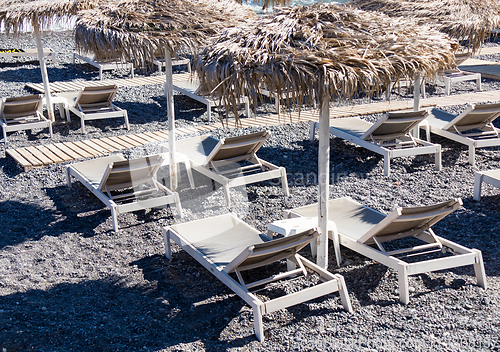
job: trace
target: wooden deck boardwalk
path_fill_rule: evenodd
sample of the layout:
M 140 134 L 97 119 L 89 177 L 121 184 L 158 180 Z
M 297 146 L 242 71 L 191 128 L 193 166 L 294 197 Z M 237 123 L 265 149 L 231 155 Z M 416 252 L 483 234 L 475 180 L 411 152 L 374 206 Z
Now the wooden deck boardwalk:
M 86 86 L 97 86 L 116 85 L 119 87 L 139 86 L 146 85 L 163 84 L 165 81 L 165 75 L 154 75 L 156 76 L 140 77 L 121 79 L 97 80 L 88 81 L 84 80 L 73 81 L 53 82 L 50 83 L 50 89 L 52 93 L 75 91 L 79 90 Z M 26 87 L 45 94 L 43 83 L 27 83 Z M 179 74 L 173 74 L 173 82 L 189 79 L 191 73 L 183 73 Z
M 10 155 L 25 170 L 57 163 L 70 162 L 74 160 L 105 155 L 113 152 L 154 142 L 165 142 L 168 138 L 168 130 L 145 133 L 132 134 L 96 139 L 40 145 L 6 150 L 6 154 Z M 413 109 L 413 101 L 396 101 L 372 103 L 351 106 L 331 107 L 330 112 L 331 118 L 355 116 L 402 110 Z M 280 115 L 273 114 L 256 117 L 240 119 L 240 127 L 264 126 L 305 122 L 311 120 L 318 120 L 320 111 L 316 109 L 288 114 L 284 113 Z M 421 107 L 457 105 L 467 103 L 477 103 L 491 101 L 500 101 L 500 90 L 441 97 L 435 97 L 421 100 Z M 177 129 L 175 134 L 180 135 L 191 134 L 197 132 L 207 132 L 224 126 L 219 122 L 209 125 L 203 125 Z M 233 119 L 228 122 L 228 127 L 236 127 Z

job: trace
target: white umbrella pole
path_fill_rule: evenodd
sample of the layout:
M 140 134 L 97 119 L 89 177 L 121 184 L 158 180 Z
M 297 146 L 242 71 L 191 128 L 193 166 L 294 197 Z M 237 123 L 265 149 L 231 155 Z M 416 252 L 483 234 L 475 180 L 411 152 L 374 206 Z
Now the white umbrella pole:
M 320 99 L 319 134 L 318 174 L 319 188 L 318 217 L 318 224 L 321 234 L 317 239 L 317 264 L 323 268 L 327 268 L 328 264 L 328 211 L 329 189 L 329 170 L 330 148 L 330 141 L 329 128 L 330 124 L 329 107 L 329 95 L 324 91 Z M 334 237 L 334 244 L 337 257 L 337 264 L 340 260 L 340 251 L 338 251 L 338 240 Z
M 174 101 L 173 92 L 172 69 L 172 64 L 171 55 L 168 49 L 165 49 L 165 66 L 166 72 L 165 91 L 165 95 L 167 103 L 168 123 L 168 132 L 169 139 L 168 139 L 170 158 L 170 186 L 171 190 L 175 190 L 178 184 L 177 175 L 177 165 L 175 155 L 176 154 L 175 147 L 175 122 Z
M 420 109 L 420 104 L 421 88 L 422 80 L 419 74 L 417 74 L 414 80 L 414 111 L 419 111 Z M 419 136 L 419 128 L 417 125 L 412 131 L 413 136 L 418 138 Z
M 48 114 L 49 119 L 53 122 L 55 121 L 54 113 L 53 111 L 53 107 L 51 103 L 51 96 L 47 71 L 46 64 L 46 59 L 43 53 L 43 46 L 41 40 L 41 35 L 38 24 L 34 24 L 34 35 L 37 48 L 38 55 L 44 88 L 45 94 L 46 106 Z

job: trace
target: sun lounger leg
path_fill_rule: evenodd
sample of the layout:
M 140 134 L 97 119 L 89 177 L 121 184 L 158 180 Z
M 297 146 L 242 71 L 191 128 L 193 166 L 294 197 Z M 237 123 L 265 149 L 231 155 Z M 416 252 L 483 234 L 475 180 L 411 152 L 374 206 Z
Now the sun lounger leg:
M 101 65 L 99 68 L 99 80 L 102 80 L 102 74 L 103 70 Z
M 251 117 L 250 114 L 249 100 L 247 99 L 245 99 L 245 107 L 246 117 L 249 118 Z
M 350 298 L 348 294 L 347 287 L 343 276 L 336 274 L 337 277 L 339 289 L 339 293 L 343 307 L 347 312 L 353 312 L 353 310 Z
M 70 170 L 68 166 L 66 169 L 66 179 L 68 188 L 70 188 L 71 190 L 72 186 L 70 172 Z
M 480 91 L 482 90 L 481 81 L 481 76 L 479 73 L 479 76 L 476 81 L 477 90 Z
M 391 158 L 389 153 L 386 153 L 384 156 L 384 175 L 386 176 L 390 176 L 390 158 Z
M 442 169 L 442 157 L 441 148 L 442 147 L 438 146 L 438 149 L 435 154 L 435 167 L 437 171 L 441 171 Z
M 482 183 L 483 174 L 481 173 L 476 173 L 475 176 L 474 184 L 473 199 L 477 201 L 480 201 L 481 197 L 481 193 Z
M 117 232 L 119 228 L 118 226 L 117 213 L 117 209 L 115 207 L 111 206 L 110 208 L 111 212 L 113 227 L 114 231 Z
M 407 269 L 405 265 L 401 264 L 398 271 L 399 290 L 399 294 L 400 300 L 403 304 L 408 304 L 409 302 L 409 293 L 408 274 Z
M 177 192 L 174 192 L 175 203 L 180 217 L 182 218 L 183 216 L 183 211 L 180 200 L 179 196 Z
M 472 164 L 470 165 L 475 166 L 475 146 L 473 145 L 469 145 L 469 164 Z
M 341 260 L 342 262 L 341 255 L 340 246 L 338 233 L 336 227 L 336 226 L 333 222 L 329 222 L 328 227 L 329 225 L 328 237 L 332 239 L 334 247 L 334 249 L 337 265 L 340 266 Z
M 50 139 L 54 138 L 53 137 L 53 132 L 52 123 L 49 119 L 49 127 L 48 125 L 50 135 Z
M 124 115 L 125 123 L 127 130 L 130 130 L 130 127 L 128 117 L 127 111 L 124 110 Z
M 264 332 L 263 327 L 262 316 L 261 305 L 257 305 L 253 307 L 254 324 L 254 328 L 257 339 L 261 342 L 265 341 L 264 340 Z
M 212 122 L 211 121 L 211 105 L 209 104 L 207 104 L 207 115 L 208 123 Z
M 481 288 L 487 289 L 487 283 L 485 271 L 484 264 L 481 251 L 476 249 L 472 249 L 472 251 L 476 252 L 476 264 L 474 264 L 474 269 L 477 282 L 478 286 L 483 287 Z
M 316 126 L 316 122 L 312 121 L 310 121 L 310 131 L 309 140 L 312 142 L 314 139 L 315 132 Z
M 229 184 L 225 183 L 226 184 L 223 184 L 224 195 L 225 197 L 226 203 L 229 208 L 230 204 L 230 195 Z
M 280 167 L 281 179 L 282 186 L 285 196 L 290 196 L 288 184 L 287 179 L 286 169 L 282 167 Z
M 7 145 L 7 136 L 5 126 L 3 129 L 2 127 L 4 142 L 4 144 Z
M 169 230 L 164 229 L 163 232 L 164 241 L 165 251 L 165 255 L 168 260 L 171 261 L 172 259 L 171 247 L 170 242 L 170 235 Z

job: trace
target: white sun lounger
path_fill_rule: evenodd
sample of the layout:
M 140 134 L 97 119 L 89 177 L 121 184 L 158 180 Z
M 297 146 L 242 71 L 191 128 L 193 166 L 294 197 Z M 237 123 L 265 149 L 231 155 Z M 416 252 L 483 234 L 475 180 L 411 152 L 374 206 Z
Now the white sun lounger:
M 66 115 L 69 122 L 70 118 L 69 110 L 79 117 L 81 121 L 81 127 L 82 133 L 86 133 L 85 128 L 85 121 L 91 120 L 112 118 L 116 118 L 120 117 L 124 118 L 127 130 L 130 130 L 127 111 L 115 106 L 112 102 L 119 88 L 115 85 L 107 85 L 105 86 L 89 86 L 85 87 L 78 92 L 72 92 L 58 93 L 57 96 L 65 98 L 67 102 L 66 109 Z
M 173 84 L 173 90 L 179 93 L 187 96 L 207 106 L 207 116 L 208 122 L 211 122 L 211 108 L 215 106 L 221 106 L 222 102 L 215 98 L 215 99 L 208 93 L 202 92 L 200 88 L 200 83 L 197 77 L 190 76 L 185 80 L 175 80 Z M 245 112 L 247 117 L 250 117 L 250 110 L 248 97 L 243 96 L 239 102 L 239 104 L 245 104 Z
M 477 201 L 481 199 L 482 182 L 484 182 L 494 186 L 500 188 L 500 168 L 495 170 L 483 171 L 475 173 L 474 188 L 473 199 Z
M 255 229 L 231 214 L 218 216 L 171 226 L 164 229 L 164 238 L 167 258 L 172 259 L 170 239 L 176 243 L 246 302 L 253 309 L 255 333 L 259 341 L 264 341 L 264 333 L 262 316 L 269 313 L 336 292 L 339 292 L 344 309 L 352 313 L 352 308 L 343 277 L 337 274 L 332 274 L 297 254 L 300 249 L 307 245 L 319 235 L 316 230 L 310 230 L 280 239 L 272 240 Z M 318 276 L 320 283 L 292 293 L 286 294 L 276 298 L 264 301 L 251 291 L 269 283 L 303 275 L 307 277 L 311 272 Z M 297 265 L 298 269 L 271 275 L 267 278 L 252 282 L 248 282 L 249 276 L 244 280 L 242 272 L 277 262 L 283 259 L 289 260 Z M 234 274 L 235 278 L 229 274 Z
M 441 146 L 437 144 L 433 144 L 412 136 L 409 132 L 427 117 L 427 111 L 412 111 L 410 112 L 404 112 L 388 113 L 373 124 L 367 121 L 357 118 L 336 118 L 330 119 L 330 134 L 348 141 L 379 154 L 384 156 L 384 175 L 390 176 L 390 162 L 391 158 L 430 154 L 435 154 L 435 160 L 436 170 L 441 170 Z M 318 122 L 310 121 L 310 140 L 312 141 L 314 137 L 315 129 L 320 127 Z
M 224 193 L 227 205 L 230 206 L 230 196 L 229 189 L 235 187 L 271 179 L 280 178 L 284 194 L 289 197 L 289 192 L 286 173 L 286 169 L 275 165 L 259 158 L 256 154 L 260 148 L 271 135 L 269 131 L 263 131 L 236 137 L 232 137 L 220 140 L 207 135 L 190 138 L 176 142 L 176 151 L 183 154 L 190 160 L 192 168 L 222 185 L 224 189 Z
M 458 66 L 465 62 L 471 55 L 470 53 L 459 53 L 455 55 L 455 59 L 457 66 L 455 69 L 449 70 L 439 73 L 439 77 L 443 78 L 445 85 L 445 94 L 450 96 L 451 90 L 451 84 L 457 82 L 476 80 L 476 88 L 479 92 L 481 89 L 481 73 L 477 73 L 465 71 L 462 71 Z M 421 89 L 423 98 L 426 99 L 425 84 L 422 84 Z
M 77 59 L 87 63 L 95 67 L 99 70 L 99 80 L 102 80 L 102 72 L 117 69 L 123 69 L 131 71 L 131 78 L 134 78 L 134 64 L 130 63 L 118 61 L 114 59 L 104 60 L 106 59 L 99 60 L 95 58 L 93 59 L 79 54 L 75 52 L 73 54 L 73 64 L 75 64 Z
M 164 159 L 161 155 L 157 155 L 128 160 L 118 153 L 108 156 L 67 165 L 66 171 L 67 185 L 71 188 L 71 176 L 75 177 L 108 207 L 111 211 L 114 231 L 118 231 L 117 215 L 123 213 L 175 204 L 181 218 L 183 214 L 178 194 L 165 187 L 156 180 L 156 173 L 162 164 Z
M 180 56 L 176 59 L 172 59 L 172 66 L 179 66 L 186 65 L 188 73 L 191 73 L 191 70 L 190 59 L 183 57 Z M 156 66 L 158 71 L 161 72 L 163 67 L 165 67 L 165 61 L 164 57 L 158 56 L 153 60 L 153 64 Z
M 476 249 L 470 249 L 438 236 L 432 231 L 431 227 L 463 204 L 459 198 L 429 206 L 415 207 L 397 207 L 391 214 L 386 215 L 360 204 L 349 198 L 345 197 L 329 201 L 328 220 L 334 223 L 336 228 L 329 228 L 329 237 L 338 236 L 340 244 L 348 248 L 372 259 L 397 271 L 399 278 L 399 295 L 401 302 L 407 304 L 409 300 L 408 276 L 429 272 L 469 265 L 473 265 L 478 285 L 486 289 L 487 284 L 485 271 L 481 252 Z M 413 237 L 419 240 L 424 244 L 393 250 L 386 249 L 382 243 L 409 237 Z M 285 217 L 317 217 L 317 203 L 285 212 Z M 426 254 L 444 252 L 436 258 L 427 259 Z M 405 261 L 404 258 L 411 258 L 411 261 Z M 422 260 L 416 261 L 419 255 Z
M 469 105 L 465 111 L 458 115 L 454 115 L 436 108 L 431 109 L 429 116 L 419 126 L 426 130 L 427 140 L 430 141 L 430 132 L 468 146 L 469 150 L 469 163 L 475 166 L 475 152 L 476 148 L 495 146 L 500 146 L 500 130 L 493 125 L 493 121 L 500 116 L 500 103 L 493 104 Z
M 41 112 L 42 95 L 29 95 L 31 96 L 26 96 L 11 98 L 4 98 L 1 100 L 0 113 L 0 126 L 2 127 L 3 133 L 4 143 L 7 144 L 7 132 L 10 132 L 24 130 L 29 130 L 37 128 L 49 128 L 50 137 L 52 138 L 53 134 L 51 121 L 45 118 Z
M 29 56 L 38 57 L 38 50 L 36 49 L 0 49 L 0 57 L 25 57 Z M 45 57 L 49 60 L 53 62 L 55 62 L 55 53 L 49 48 L 43 48 L 43 53 Z

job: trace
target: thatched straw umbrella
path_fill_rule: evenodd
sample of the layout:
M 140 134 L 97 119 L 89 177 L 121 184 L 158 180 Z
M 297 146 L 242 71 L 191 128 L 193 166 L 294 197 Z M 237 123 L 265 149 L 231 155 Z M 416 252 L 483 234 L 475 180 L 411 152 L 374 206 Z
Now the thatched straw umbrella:
M 491 35 L 496 29 L 500 28 L 500 6 L 497 0 L 352 0 L 349 4 L 364 10 L 381 12 L 392 17 L 401 17 L 413 18 L 420 24 L 430 25 L 456 39 L 468 39 L 468 47 L 474 52 L 480 48 L 485 39 Z
M 256 87 L 263 83 L 278 96 L 285 91 L 292 93 L 292 101 L 297 107 L 305 99 L 320 98 L 319 180 L 319 224 L 322 234 L 318 240 L 318 265 L 327 266 L 327 211 L 329 187 L 329 99 L 347 100 L 360 93 L 377 91 L 390 86 L 391 81 L 403 78 L 413 78 L 418 75 L 433 78 L 439 70 L 455 67 L 453 49 L 459 47 L 457 43 L 438 31 L 417 25 L 410 20 L 389 18 L 383 15 L 334 4 L 316 4 L 311 6 L 279 9 L 271 16 L 266 16 L 248 27 L 227 31 L 202 53 L 196 65 L 196 69 L 205 88 L 225 97 L 227 102 L 236 100 L 244 93 L 255 103 L 259 96 Z M 338 262 L 340 262 L 340 253 L 337 240 L 335 246 Z
M 175 188 L 177 183 L 175 156 L 175 136 L 171 57 L 186 53 L 194 54 L 199 47 L 207 43 L 209 37 L 229 27 L 238 25 L 243 22 L 256 19 L 257 15 L 253 11 L 238 4 L 233 0 L 122 0 L 111 5 L 89 10 L 77 20 L 75 37 L 77 48 L 104 53 L 111 52 L 117 58 L 136 61 L 152 62 L 156 51 L 165 52 L 166 72 L 166 92 L 169 128 L 169 144 L 170 154 L 171 186 Z
M 51 25 L 67 19 L 82 10 L 94 7 L 98 4 L 98 0 L 17 0 L 8 0 L 3 2 L 0 11 L 0 25 L 3 24 L 7 33 L 12 32 L 18 35 L 23 29 L 26 24 L 33 26 L 33 32 L 37 48 L 44 87 L 48 114 L 50 119 L 54 122 L 54 117 L 53 108 L 50 99 L 50 90 L 45 58 L 43 54 L 43 46 L 41 40 L 41 31 L 50 30 Z

